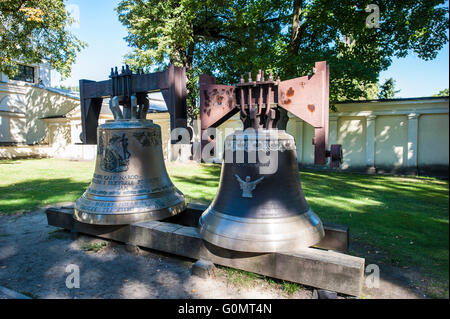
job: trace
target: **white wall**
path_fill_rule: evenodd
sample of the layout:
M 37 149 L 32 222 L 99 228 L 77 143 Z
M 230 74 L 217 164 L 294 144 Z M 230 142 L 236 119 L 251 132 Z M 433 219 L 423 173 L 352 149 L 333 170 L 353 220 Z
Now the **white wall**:
M 344 157 L 341 169 L 345 170 L 390 171 L 407 171 L 414 172 L 431 169 L 438 167 L 445 170 L 449 165 L 449 103 L 448 98 L 420 98 L 418 99 L 401 99 L 393 101 L 378 101 L 336 104 L 337 112 L 330 112 L 330 131 L 329 138 L 330 144 L 342 144 Z M 307 166 L 314 165 L 314 147 L 311 142 L 314 135 L 314 128 L 305 122 L 290 115 L 290 119 L 287 126 L 287 132 L 294 136 L 297 148 L 297 159 L 300 164 Z M 236 127 L 240 125 L 239 116 L 236 115 L 219 127 L 217 144 L 222 146 L 226 128 Z M 218 151 L 215 161 L 221 162 L 221 153 Z M 218 146 L 219 151 L 224 147 Z

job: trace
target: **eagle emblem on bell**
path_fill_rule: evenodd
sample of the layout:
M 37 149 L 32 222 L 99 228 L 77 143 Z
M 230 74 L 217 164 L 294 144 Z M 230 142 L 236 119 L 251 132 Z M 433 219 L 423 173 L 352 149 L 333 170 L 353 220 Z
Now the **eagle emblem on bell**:
M 265 177 L 261 177 L 253 181 L 251 181 L 251 177 L 246 175 L 245 180 L 245 181 L 240 178 L 236 173 L 235 176 L 240 185 L 240 187 L 242 191 L 242 197 L 249 198 L 253 198 L 252 192 L 256 187 L 264 178 Z

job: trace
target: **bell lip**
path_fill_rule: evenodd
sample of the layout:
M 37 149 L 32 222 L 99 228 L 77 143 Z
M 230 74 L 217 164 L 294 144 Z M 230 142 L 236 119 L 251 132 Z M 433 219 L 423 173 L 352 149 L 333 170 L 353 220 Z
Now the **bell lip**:
M 135 213 L 111 213 L 107 214 L 88 212 L 77 209 L 76 203 L 74 207 L 73 219 L 86 224 L 103 225 L 126 225 L 141 222 L 160 220 L 176 215 L 185 210 L 186 206 L 185 200 L 183 195 L 183 200 L 180 202 L 172 206 L 156 210 L 152 210 Z
M 305 248 L 313 246 L 321 241 L 325 235 L 323 224 L 317 215 L 313 213 L 311 209 L 304 213 L 292 217 L 259 219 L 230 216 L 219 212 L 210 206 L 202 215 L 199 220 L 198 227 L 200 237 L 207 242 L 219 247 L 230 250 L 243 252 L 266 253 L 277 253 L 298 251 Z M 240 238 L 231 237 L 224 231 L 214 231 L 210 224 L 215 224 L 221 226 L 214 228 L 228 229 L 232 229 L 236 232 L 241 229 L 246 231 L 240 232 Z M 287 226 L 291 228 L 291 232 L 281 232 L 277 234 L 268 234 L 269 229 L 273 229 L 273 225 L 278 225 L 283 228 Z M 317 223 L 313 223 L 305 227 L 308 223 L 308 216 L 313 216 Z
M 90 186 L 88 188 L 82 196 L 89 200 L 92 200 L 102 202 L 120 201 L 126 198 L 126 201 L 147 200 L 151 200 L 155 198 L 164 196 L 165 194 L 172 193 L 177 193 L 184 197 L 184 196 L 173 184 L 161 191 L 143 194 L 141 195 L 109 195 L 97 194 L 93 193 Z
M 152 121 L 154 120 L 148 119 L 135 119 L 131 120 L 127 119 L 119 119 L 117 120 L 107 120 L 102 124 L 98 126 L 98 129 L 143 129 L 160 128 L 160 125 L 157 124 Z

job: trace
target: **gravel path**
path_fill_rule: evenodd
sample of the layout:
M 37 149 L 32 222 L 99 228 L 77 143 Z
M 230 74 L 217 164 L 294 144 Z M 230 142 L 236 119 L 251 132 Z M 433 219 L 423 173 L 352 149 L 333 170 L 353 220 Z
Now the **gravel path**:
M 82 235 L 73 240 L 71 233 L 47 225 L 47 220 L 43 209 L 31 213 L 8 216 L 0 216 L 0 285 L 33 298 L 224 298 L 228 299 L 239 298 L 312 298 L 312 289 L 303 287 L 292 294 L 288 294 L 281 283 L 272 283 L 263 279 L 240 279 L 224 269 L 216 269 L 215 277 L 204 279 L 191 275 L 191 261 L 146 250 L 133 253 L 126 250 L 124 245 Z M 380 289 L 364 292 L 365 297 L 388 298 L 418 298 L 423 297 L 418 293 L 391 281 L 382 279 Z M 80 288 L 67 288 L 66 279 L 72 272 L 66 272 L 67 265 L 75 265 L 79 267 L 80 277 Z M 87 246 L 95 248 L 95 244 L 102 248 L 97 252 L 86 250 Z M 101 247 L 101 243 L 107 244 Z

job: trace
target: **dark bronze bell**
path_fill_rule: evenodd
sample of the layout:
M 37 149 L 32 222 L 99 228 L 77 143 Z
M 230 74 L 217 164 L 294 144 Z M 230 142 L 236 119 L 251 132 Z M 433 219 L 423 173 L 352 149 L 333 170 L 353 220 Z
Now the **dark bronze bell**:
M 324 229 L 321 221 L 308 205 L 303 194 L 299 177 L 296 155 L 296 150 L 294 138 L 283 130 L 269 129 L 238 131 L 234 134 L 228 136 L 225 141 L 225 153 L 222 168 L 219 187 L 216 197 L 208 208 L 202 215 L 199 221 L 200 233 L 203 239 L 217 246 L 232 250 L 248 252 L 274 252 L 293 251 L 316 244 L 324 237 Z
M 98 126 L 97 132 L 97 155 L 94 175 L 90 186 L 75 203 L 74 218 L 79 221 L 86 223 L 107 225 L 128 224 L 136 222 L 163 219 L 183 211 L 185 207 L 184 195 L 174 186 L 169 177 L 165 166 L 161 142 L 161 127 L 150 120 L 140 119 L 133 116 L 137 108 L 132 108 L 123 114 L 118 107 L 117 99 L 112 99 L 111 107 L 117 119 Z
M 200 75 L 200 110 L 201 128 L 203 132 L 216 127 L 239 111 L 244 130 L 228 136 L 225 141 L 225 151 L 219 187 L 216 197 L 209 207 L 202 215 L 199 221 L 200 234 L 204 240 L 217 246 L 232 250 L 247 252 L 282 252 L 293 251 L 317 244 L 324 236 L 323 224 L 306 202 L 300 183 L 294 138 L 285 132 L 288 120 L 288 112 L 314 127 L 314 164 L 325 165 L 330 157 L 330 166 L 338 167 L 342 160 L 342 149 L 340 145 L 331 145 L 331 151 L 327 151 L 328 137 L 329 93 L 329 68 L 326 61 L 316 62 L 312 74 L 297 78 L 281 81 L 279 77 L 275 80 L 271 72 L 266 80 L 261 69 L 254 80 L 249 72 L 247 83 L 242 75 L 240 83 L 233 86 L 216 84 L 216 79 L 208 75 Z

